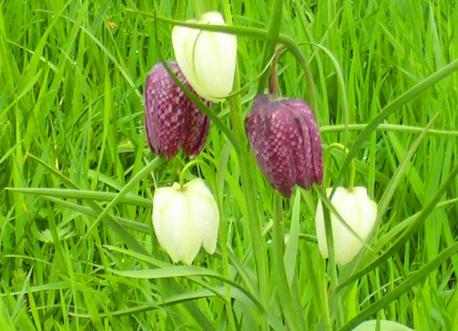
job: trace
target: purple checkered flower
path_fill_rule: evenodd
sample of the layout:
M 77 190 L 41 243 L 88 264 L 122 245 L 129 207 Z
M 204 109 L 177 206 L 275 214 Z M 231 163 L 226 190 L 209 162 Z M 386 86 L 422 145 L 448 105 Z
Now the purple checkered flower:
M 315 183 L 320 184 L 323 176 L 322 150 L 319 131 L 312 110 L 305 101 L 298 99 L 288 99 L 274 98 L 269 95 L 258 95 L 255 99 L 252 111 L 247 117 L 245 121 L 247 133 L 250 142 L 251 148 L 262 171 L 275 188 L 288 198 L 292 193 L 295 184 L 307 189 Z
M 184 93 L 169 75 L 161 62 L 154 66 L 148 75 L 146 82 L 145 93 L 145 124 L 148 142 L 151 149 L 155 154 L 161 155 L 168 159 L 174 157 L 182 147 L 187 156 L 194 156 L 198 154 L 204 146 L 208 133 L 210 121 Z M 185 86 L 192 90 L 192 88 L 186 80 L 184 76 L 176 64 L 172 62 L 168 62 L 169 66 Z M 208 106 L 211 104 L 206 102 Z

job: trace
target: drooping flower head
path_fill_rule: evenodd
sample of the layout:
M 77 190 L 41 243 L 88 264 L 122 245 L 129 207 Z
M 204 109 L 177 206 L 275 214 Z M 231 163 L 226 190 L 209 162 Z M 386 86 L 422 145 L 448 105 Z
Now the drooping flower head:
M 346 223 L 360 238 L 356 237 L 338 218 L 334 213 L 330 213 L 330 218 L 332 230 L 333 242 L 336 263 L 340 265 L 344 265 L 352 261 L 357 255 L 363 246 L 361 240 L 366 241 L 375 225 L 377 214 L 377 204 L 369 198 L 365 187 L 355 187 L 348 189 L 341 187 L 337 187 L 334 194 L 331 199 L 332 204 L 336 210 Z M 315 218 L 317 239 L 320 252 L 323 258 L 328 258 L 328 252 L 324 216 L 322 202 L 318 201 Z M 328 198 L 333 190 L 328 187 L 327 192 Z
M 148 75 L 146 82 L 145 93 L 145 124 L 148 142 L 150 147 L 155 154 L 161 155 L 168 159 L 176 155 L 182 147 L 187 156 L 194 156 L 198 154 L 204 146 L 208 133 L 210 122 L 207 116 L 200 111 L 184 93 L 169 75 L 161 62 L 154 66 Z M 192 90 L 191 87 L 176 64 L 168 61 L 169 66 L 185 86 Z
M 305 101 L 298 99 L 282 99 L 274 98 L 269 95 L 258 95 L 254 102 L 252 111 L 246 118 L 246 128 L 251 147 L 259 166 L 272 185 L 285 196 L 290 197 L 295 184 L 307 189 L 314 183 L 320 184 L 322 180 L 322 150 L 319 132 L 313 113 Z
M 181 187 L 178 183 L 174 183 L 172 187 L 166 187 L 158 188 L 154 195 L 153 202 L 153 212 L 152 219 L 155 232 L 160 245 L 165 249 L 175 263 L 181 261 L 190 265 L 197 255 L 202 245 L 209 254 L 214 254 L 216 249 L 218 229 L 219 225 L 219 214 L 216 202 L 212 194 L 202 179 L 198 178 L 193 180 Z
M 191 85 L 199 95 L 208 100 L 216 102 L 220 102 L 229 95 L 232 91 L 236 65 L 237 41 L 235 36 L 221 32 L 214 32 L 179 26 L 174 26 L 172 33 L 172 42 L 175 55 L 178 65 Z M 187 22 L 215 25 L 225 25 L 224 19 L 219 12 L 208 12 L 201 16 L 199 20 L 191 20 Z

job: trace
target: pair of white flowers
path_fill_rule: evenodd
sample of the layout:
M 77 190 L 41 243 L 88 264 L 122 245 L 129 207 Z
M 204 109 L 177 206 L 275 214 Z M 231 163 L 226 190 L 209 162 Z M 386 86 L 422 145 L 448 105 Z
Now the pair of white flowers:
M 202 245 L 209 254 L 215 253 L 219 223 L 219 214 L 217 205 L 212 194 L 203 181 L 199 178 L 191 181 L 182 187 L 177 183 L 170 187 L 160 188 L 156 191 L 153 201 L 153 224 L 159 243 L 167 252 L 174 262 L 182 261 L 190 265 L 197 255 Z M 330 218 L 336 264 L 343 265 L 351 262 L 359 252 L 374 227 L 377 213 L 377 205 L 368 197 L 366 187 L 356 187 L 349 190 L 339 186 L 331 199 L 331 203 L 347 225 L 346 227 L 336 214 L 330 212 Z M 318 201 L 315 218 L 316 232 L 319 248 L 323 258 L 328 258 L 328 253 L 322 202 Z M 348 228 L 352 229 L 359 237 L 355 236 Z M 332 191 L 331 187 L 327 192 L 329 196 Z

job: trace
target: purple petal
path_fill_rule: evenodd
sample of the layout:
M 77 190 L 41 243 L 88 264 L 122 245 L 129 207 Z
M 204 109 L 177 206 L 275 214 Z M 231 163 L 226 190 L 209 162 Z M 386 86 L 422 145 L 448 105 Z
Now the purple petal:
M 252 112 L 246 117 L 246 128 L 251 147 L 260 168 L 272 185 L 286 196 L 290 196 L 295 183 L 307 189 L 314 183 L 320 183 L 322 179 L 322 152 L 319 134 L 311 109 L 304 101 L 283 99 L 273 100 L 267 95 L 256 96 Z
M 145 124 L 148 142 L 153 152 L 161 155 L 168 159 L 176 155 L 182 147 L 187 155 L 197 155 L 203 147 L 208 133 L 209 121 L 207 117 L 199 111 L 197 107 L 188 99 L 180 88 L 168 74 L 161 62 L 153 67 L 147 78 L 145 92 Z M 178 67 L 174 62 L 167 63 L 173 71 L 182 82 L 191 90 L 191 87 Z

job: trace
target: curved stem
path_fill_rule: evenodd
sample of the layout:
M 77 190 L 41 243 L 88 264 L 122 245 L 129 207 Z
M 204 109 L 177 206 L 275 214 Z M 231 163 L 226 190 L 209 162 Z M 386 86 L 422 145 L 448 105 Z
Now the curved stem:
M 269 84 L 269 92 L 274 98 L 278 97 L 279 94 L 278 81 L 276 68 L 279 58 L 283 52 L 285 48 L 284 45 L 279 45 L 281 46 L 277 46 L 275 53 L 271 62 L 271 68 Z
M 282 9 L 283 7 L 283 0 L 275 0 L 272 9 L 270 21 L 269 26 L 267 33 L 267 39 L 264 48 L 263 58 L 262 63 L 263 65 L 269 62 L 271 55 L 274 51 L 275 46 L 280 30 Z M 259 94 L 263 93 L 269 76 L 269 72 L 265 72 L 261 77 L 259 81 L 257 93 Z
M 327 159 L 330 155 L 330 151 L 333 149 L 338 149 L 344 151 L 345 154 L 348 154 L 348 150 L 343 144 L 339 143 L 333 143 L 329 145 L 328 145 L 324 153 L 324 159 Z M 356 174 L 355 165 L 354 159 L 353 161 L 352 159 L 350 166 L 350 172 L 349 187 L 350 191 L 354 186 L 354 182 Z
M 183 168 L 180 174 L 179 179 L 180 188 L 183 188 L 184 184 L 184 179 L 187 172 L 190 168 L 197 164 L 201 164 L 205 166 L 207 166 L 203 161 L 195 159 L 187 163 Z

